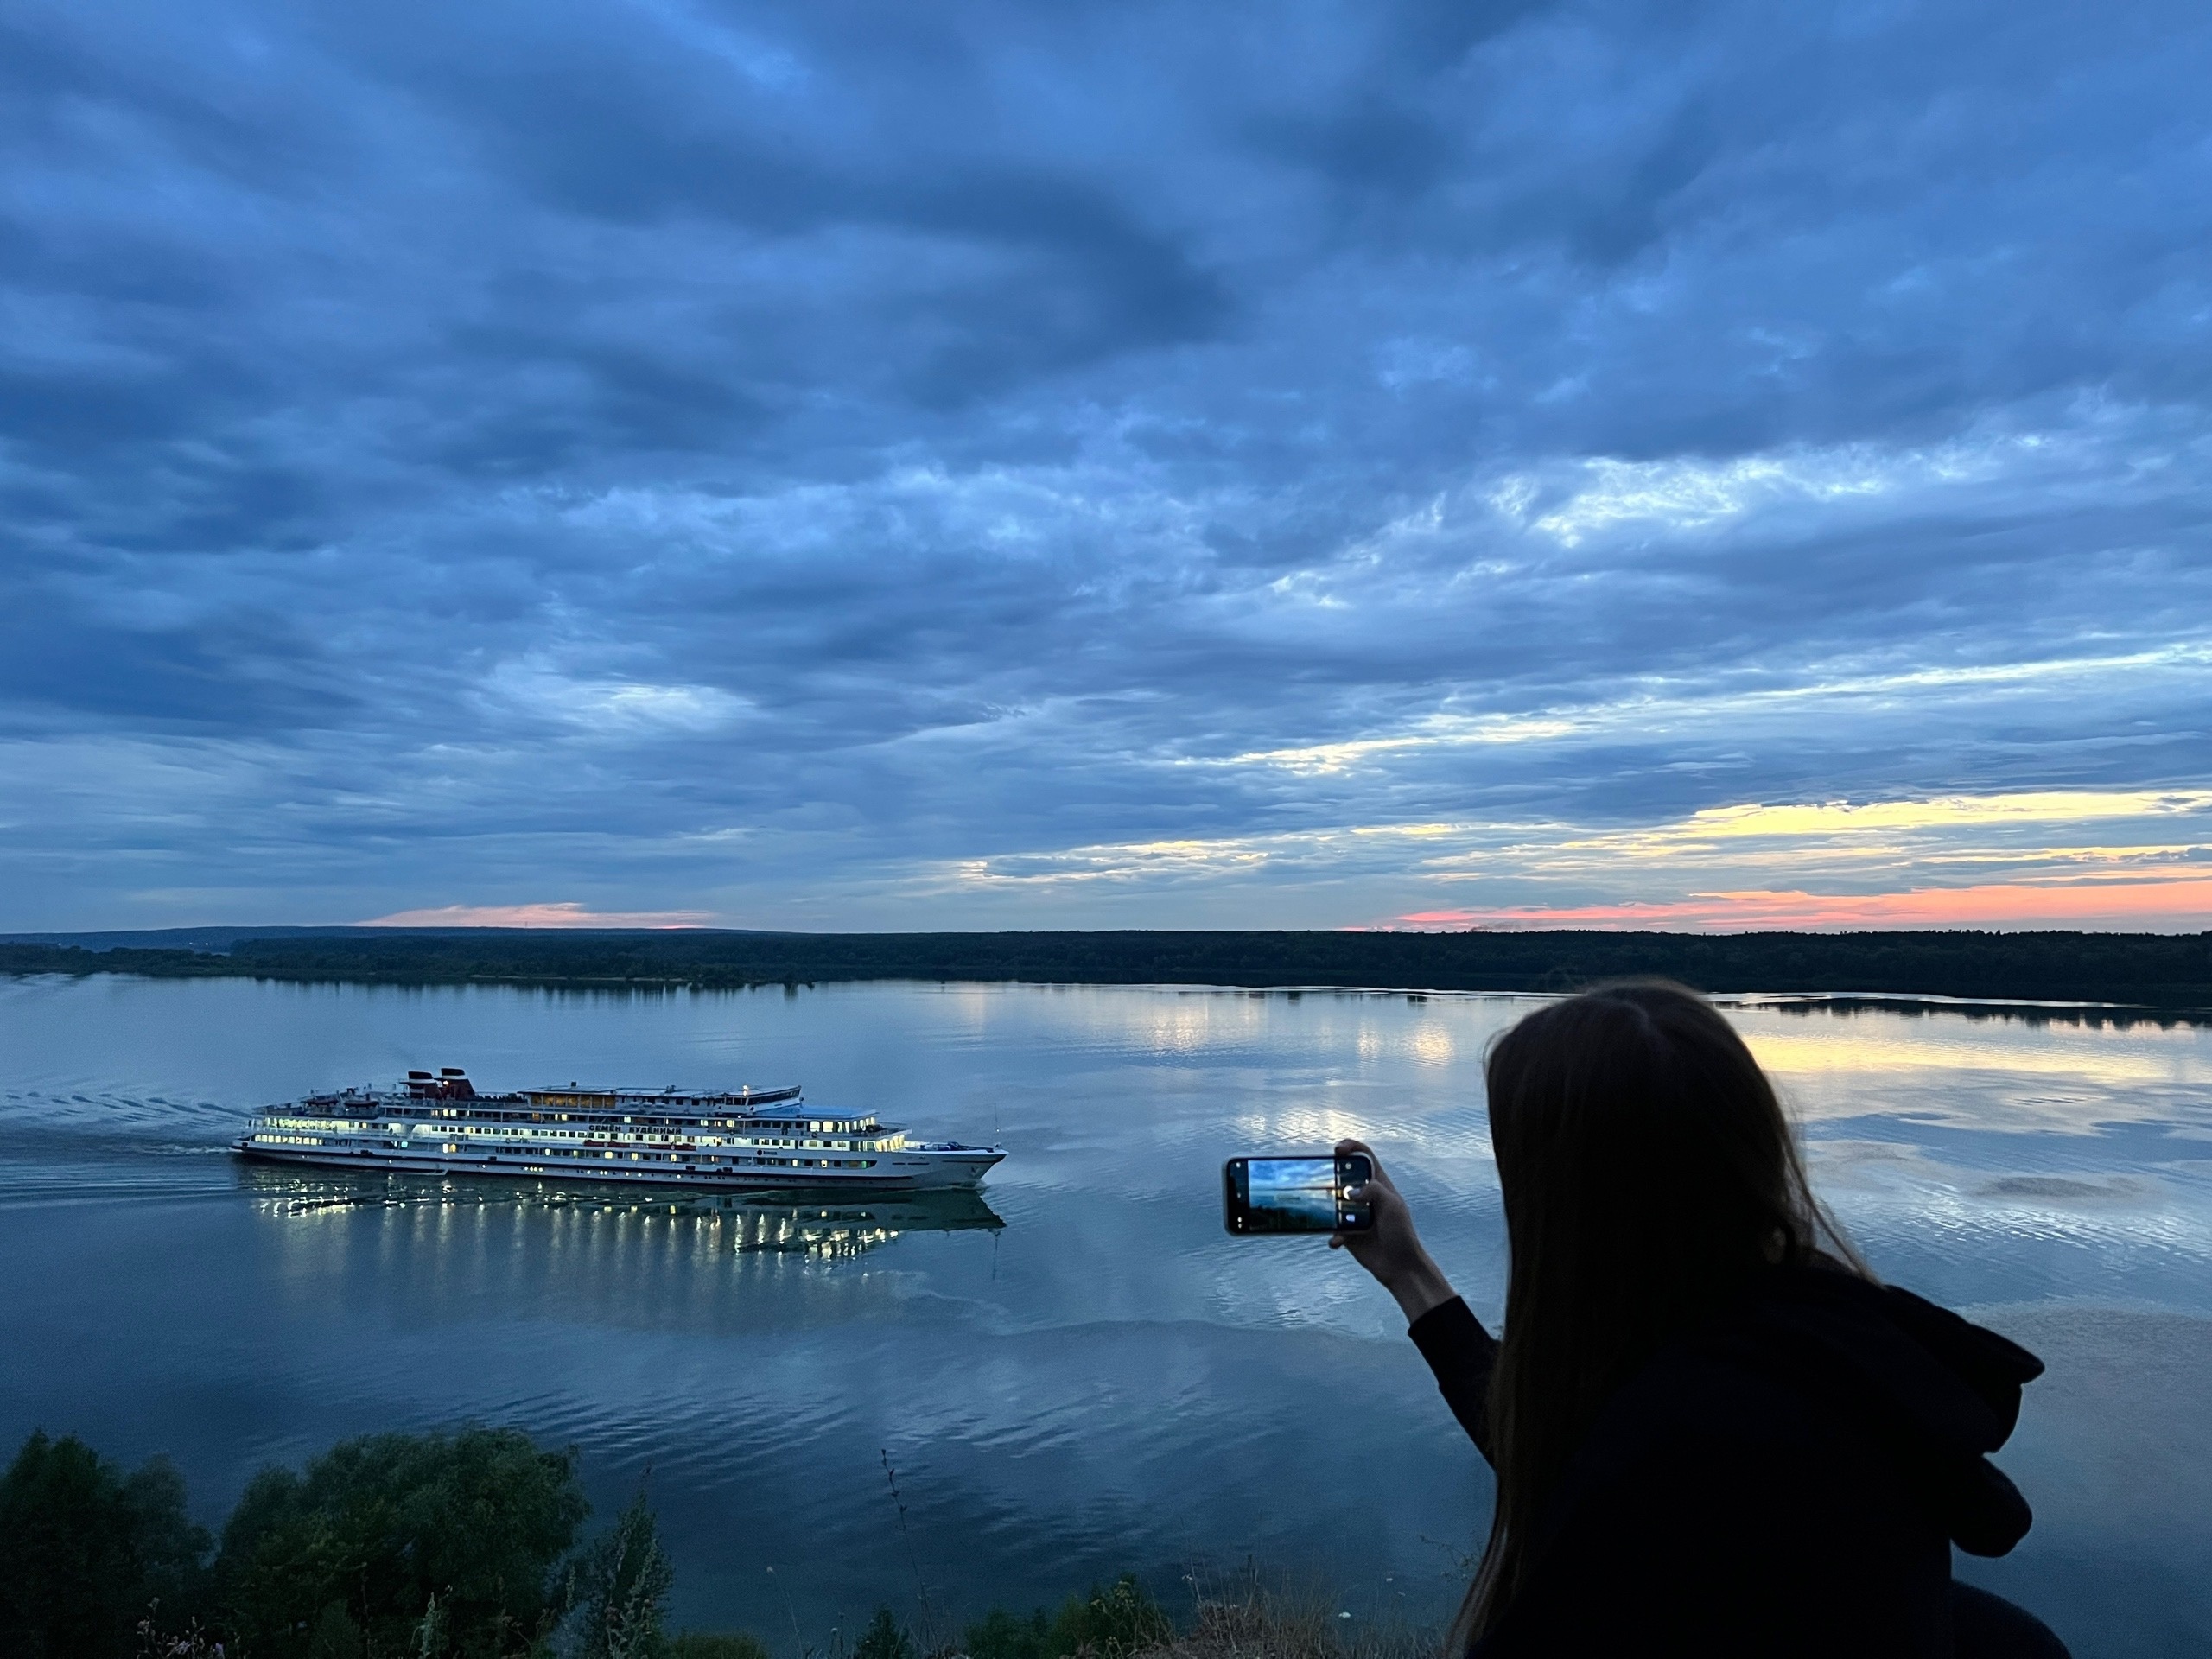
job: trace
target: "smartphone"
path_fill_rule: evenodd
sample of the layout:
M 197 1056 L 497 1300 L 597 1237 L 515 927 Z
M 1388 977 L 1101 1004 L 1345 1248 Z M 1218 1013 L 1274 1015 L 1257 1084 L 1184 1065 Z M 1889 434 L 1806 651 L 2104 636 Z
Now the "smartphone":
M 1375 1224 L 1371 1202 L 1348 1198 L 1347 1192 L 1372 1178 L 1372 1161 L 1362 1154 L 1318 1156 L 1237 1157 L 1228 1160 L 1224 1168 L 1224 1225 L 1232 1235 L 1363 1231 Z

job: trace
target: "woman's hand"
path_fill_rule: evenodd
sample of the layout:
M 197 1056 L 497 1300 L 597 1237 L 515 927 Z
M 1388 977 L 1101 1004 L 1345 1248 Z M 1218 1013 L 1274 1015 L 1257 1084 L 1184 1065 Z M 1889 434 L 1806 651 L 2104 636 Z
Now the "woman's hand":
M 1337 1143 L 1337 1154 L 1356 1154 L 1368 1158 L 1373 1170 L 1370 1180 L 1347 1194 L 1371 1204 L 1375 1221 L 1371 1230 L 1332 1234 L 1329 1247 L 1345 1249 L 1394 1296 L 1410 1325 L 1430 1310 L 1452 1299 L 1457 1294 L 1421 1243 L 1408 1208 L 1370 1147 L 1362 1141 L 1348 1139 Z

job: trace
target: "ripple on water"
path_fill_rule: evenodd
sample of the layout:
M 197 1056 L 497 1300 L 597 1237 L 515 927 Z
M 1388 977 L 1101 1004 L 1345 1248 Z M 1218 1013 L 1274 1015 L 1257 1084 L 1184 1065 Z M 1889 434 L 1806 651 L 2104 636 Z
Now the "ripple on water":
M 29 1131 L 75 1135 L 89 1141 L 124 1141 L 142 1144 L 149 1136 L 181 1145 L 224 1144 L 241 1132 L 245 1116 L 234 1108 L 197 1098 L 97 1091 L 0 1089 L 0 1135 Z

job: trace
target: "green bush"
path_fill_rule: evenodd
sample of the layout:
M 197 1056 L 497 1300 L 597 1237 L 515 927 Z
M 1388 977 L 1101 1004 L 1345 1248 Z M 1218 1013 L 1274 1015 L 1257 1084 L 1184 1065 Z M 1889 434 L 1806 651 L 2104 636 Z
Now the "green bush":
M 1002 1608 L 993 1608 L 980 1620 L 967 1626 L 963 1644 L 970 1659 L 1051 1659 L 1052 1621 L 1042 1609 L 1036 1609 L 1026 1620 Z
M 180 1627 L 200 1595 L 209 1535 L 188 1521 L 183 1481 L 166 1459 L 156 1458 L 128 1476 L 73 1435 L 54 1441 L 40 1430 L 28 1438 L 0 1480 L 0 1652 L 17 1659 L 120 1659 L 137 1651 L 136 1627 L 156 1600 Z
M 1134 1573 L 1124 1573 L 1103 1591 L 1094 1585 L 1086 1597 L 1071 1597 L 1053 1622 L 1054 1654 L 1073 1654 L 1087 1649 L 1109 1659 L 1157 1645 L 1173 1636 L 1173 1626 L 1154 1599 L 1141 1588 Z
M 1053 1617 L 1039 1609 L 1024 1619 L 1003 1609 L 995 1608 L 966 1630 L 963 1643 L 971 1659 L 1064 1659 L 1085 1650 L 1103 1659 L 1116 1659 L 1159 1644 L 1173 1635 L 1172 1624 L 1132 1573 L 1124 1573 L 1108 1587 L 1092 1586 L 1085 1596 L 1071 1596 Z
M 586 1550 L 573 1579 L 578 1659 L 666 1659 L 670 1644 L 661 1628 L 667 1598 L 673 1584 L 673 1570 L 658 1539 L 657 1524 L 642 1488 L 616 1523 Z
M 313 1659 L 372 1652 L 495 1659 L 525 1655 L 549 1633 L 563 1608 L 556 1568 L 572 1547 L 588 1507 L 575 1480 L 574 1453 L 543 1453 L 518 1431 L 471 1428 L 456 1433 L 384 1434 L 342 1442 L 300 1472 L 268 1469 L 253 1479 L 225 1528 L 214 1575 L 222 1622 L 253 1659 Z
M 854 1648 L 853 1659 L 917 1659 L 915 1645 L 909 1633 L 897 1620 L 889 1607 L 880 1605 Z
M 770 1659 L 768 1649 L 761 1640 L 749 1632 L 714 1633 L 686 1631 L 678 1634 L 670 1642 L 670 1659 Z

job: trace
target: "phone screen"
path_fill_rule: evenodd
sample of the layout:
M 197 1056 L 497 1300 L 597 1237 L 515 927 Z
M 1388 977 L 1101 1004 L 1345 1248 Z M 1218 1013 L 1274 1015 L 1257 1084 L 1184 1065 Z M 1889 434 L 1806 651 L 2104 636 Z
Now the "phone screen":
M 1371 1160 L 1358 1154 L 1313 1157 L 1255 1157 L 1231 1159 L 1224 1166 L 1224 1224 L 1231 1234 L 1317 1233 L 1363 1230 L 1373 1225 L 1372 1205 L 1350 1199 L 1345 1193 L 1371 1177 Z

